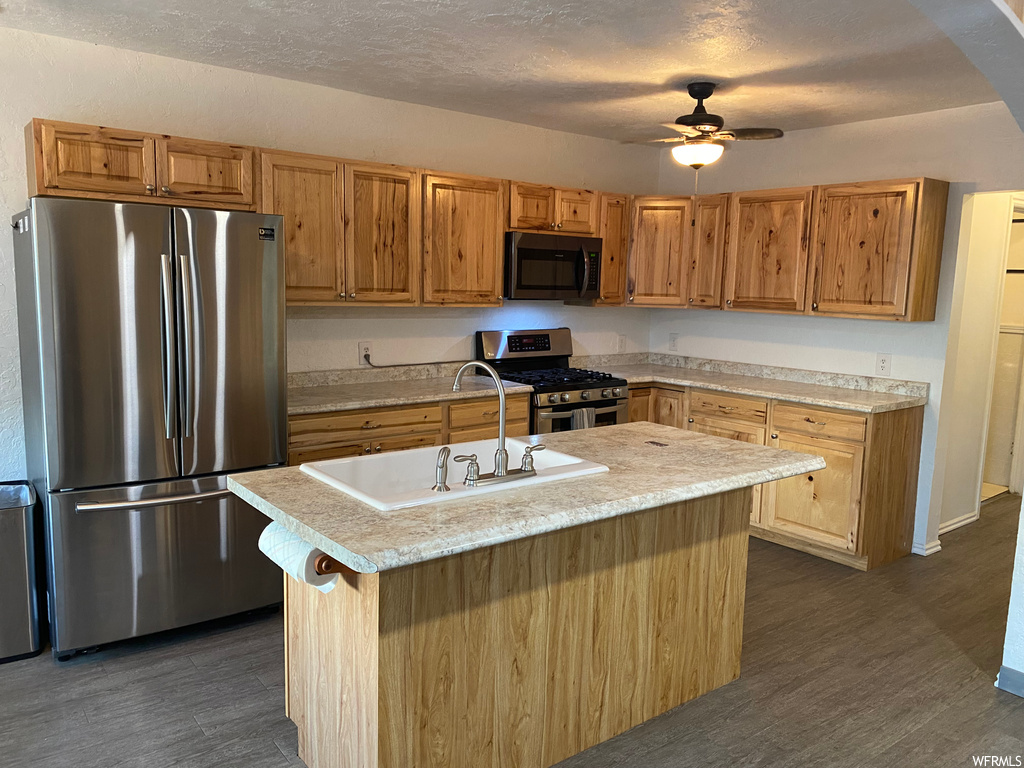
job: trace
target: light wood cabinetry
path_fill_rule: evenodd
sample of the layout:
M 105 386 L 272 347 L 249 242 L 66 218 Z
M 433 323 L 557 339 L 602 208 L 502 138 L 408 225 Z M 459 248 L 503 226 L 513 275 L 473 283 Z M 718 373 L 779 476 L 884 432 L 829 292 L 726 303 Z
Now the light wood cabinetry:
M 806 285 L 812 221 L 814 189 L 810 187 L 735 193 L 731 197 L 728 247 L 725 274 L 725 304 L 727 309 L 763 310 L 777 312 L 803 312 L 806 306 Z
M 766 445 L 766 427 L 747 423 L 735 419 L 697 415 L 691 415 L 688 421 L 688 428 L 693 431 L 712 436 L 760 445 Z M 758 485 L 752 488 L 751 524 L 758 524 L 761 520 L 761 512 L 762 486 Z
M 495 305 L 501 304 L 503 272 L 503 250 L 506 184 L 502 180 L 460 176 L 441 176 L 429 174 L 424 179 L 423 236 L 423 302 L 427 304 Z
M 906 180 L 821 186 L 818 191 L 815 246 L 813 261 L 813 312 L 824 314 L 881 317 L 892 319 L 933 320 L 948 190 L 948 183 L 927 179 Z
M 283 216 L 286 283 L 286 298 L 289 303 L 323 302 L 332 303 L 344 301 L 346 294 L 343 237 L 341 165 L 332 159 L 296 154 L 263 152 L 262 157 L 262 211 Z
M 509 225 L 511 229 L 527 229 L 591 235 L 597 233 L 599 220 L 599 195 L 589 190 L 567 189 L 511 181 L 509 187 Z
M 445 442 L 452 443 L 494 438 L 498 435 L 499 402 L 497 398 L 488 398 L 448 404 L 447 409 L 447 437 Z M 529 396 L 507 396 L 506 435 L 510 437 L 521 437 L 529 434 Z
M 642 388 L 634 389 L 630 388 L 628 396 L 628 422 L 652 421 L 651 414 L 652 388 Z
M 688 292 L 688 305 L 695 308 L 721 308 L 728 230 L 729 195 L 699 196 L 695 205 L 694 225 L 695 229 L 687 284 Z
M 686 282 L 692 245 L 692 200 L 687 197 L 635 197 L 633 207 L 627 287 L 628 302 L 637 305 L 662 306 L 680 306 L 686 304 L 687 289 Z
M 652 394 L 650 411 L 651 415 L 650 420 L 655 423 L 680 428 L 685 427 L 687 415 L 687 400 L 685 391 L 657 388 L 652 390 Z
M 601 277 L 598 304 L 613 305 L 620 305 L 625 302 L 626 294 L 627 261 L 630 214 L 630 197 L 623 195 L 601 194 L 599 235 L 602 239 Z
M 57 195 L 116 200 L 159 200 L 163 202 L 208 207 L 214 206 L 251 210 L 255 208 L 254 161 L 255 151 L 252 147 L 130 131 L 107 127 L 34 119 L 27 128 L 29 147 L 29 195 Z

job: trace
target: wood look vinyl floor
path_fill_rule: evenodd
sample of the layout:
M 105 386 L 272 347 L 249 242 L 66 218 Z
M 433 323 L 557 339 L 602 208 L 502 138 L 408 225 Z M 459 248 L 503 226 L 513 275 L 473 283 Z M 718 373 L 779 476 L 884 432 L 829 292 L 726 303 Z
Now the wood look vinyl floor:
M 1024 700 L 992 687 L 1000 664 L 1020 498 L 1005 495 L 986 504 L 980 521 L 944 536 L 942 552 L 927 558 L 909 557 L 867 575 L 759 540 L 751 540 L 742 678 L 560 764 L 559 768 L 709 768 L 713 766 L 774 766 L 852 768 L 971 766 L 973 755 L 1024 756 Z M 48 655 L 0 666 L 0 767 L 5 768 L 165 768 L 281 768 L 298 765 L 295 727 L 283 716 L 282 621 L 279 613 L 201 627 L 119 645 L 59 666 Z

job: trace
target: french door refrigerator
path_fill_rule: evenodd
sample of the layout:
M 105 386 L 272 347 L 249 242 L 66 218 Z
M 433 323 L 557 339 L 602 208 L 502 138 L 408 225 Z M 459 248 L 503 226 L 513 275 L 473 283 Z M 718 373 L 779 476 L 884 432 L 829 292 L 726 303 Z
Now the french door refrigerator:
M 34 197 L 28 210 L 13 218 L 28 469 L 44 503 L 49 615 L 54 655 L 60 658 L 100 644 L 221 617 L 281 601 L 280 570 L 259 552 L 256 541 L 267 520 L 226 490 L 227 473 L 282 464 L 286 457 L 286 391 L 283 263 L 280 216 L 206 209 Z

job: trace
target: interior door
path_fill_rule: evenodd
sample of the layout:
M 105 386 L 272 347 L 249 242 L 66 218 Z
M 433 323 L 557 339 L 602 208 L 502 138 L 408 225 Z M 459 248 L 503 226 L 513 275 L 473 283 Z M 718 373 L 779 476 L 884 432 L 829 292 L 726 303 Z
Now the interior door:
M 35 262 L 47 430 L 48 483 L 51 489 L 80 488 L 163 479 L 178 476 L 175 388 L 175 338 L 169 216 L 167 208 L 96 201 L 34 198 L 37 251 Z
M 287 433 L 284 304 L 284 268 L 281 241 L 282 218 L 276 215 L 179 208 L 174 210 L 174 239 L 179 273 L 180 387 L 182 470 L 185 475 L 205 474 L 278 464 L 285 462 Z

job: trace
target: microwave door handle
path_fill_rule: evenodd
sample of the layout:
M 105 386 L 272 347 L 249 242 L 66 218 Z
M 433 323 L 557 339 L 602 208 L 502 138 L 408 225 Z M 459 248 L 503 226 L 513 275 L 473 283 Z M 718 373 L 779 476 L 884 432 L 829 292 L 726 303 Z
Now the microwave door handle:
M 580 246 L 579 257 L 582 261 L 583 268 L 582 271 L 582 279 L 581 283 L 578 287 L 578 293 L 581 298 L 583 297 L 587 289 L 589 283 L 590 271 L 590 263 L 585 246 Z M 579 274 L 581 270 L 577 270 L 577 274 Z

